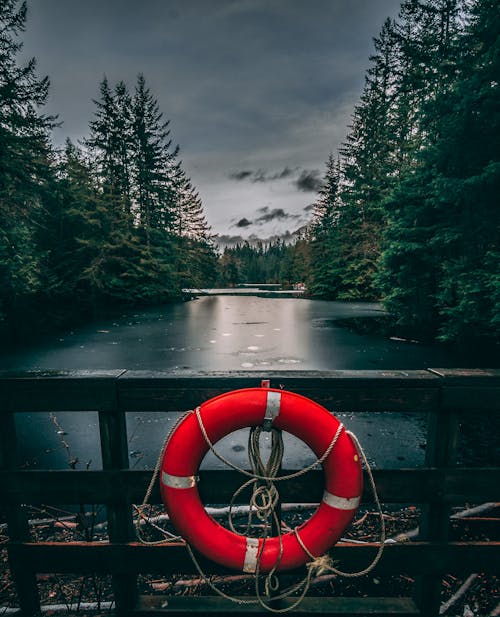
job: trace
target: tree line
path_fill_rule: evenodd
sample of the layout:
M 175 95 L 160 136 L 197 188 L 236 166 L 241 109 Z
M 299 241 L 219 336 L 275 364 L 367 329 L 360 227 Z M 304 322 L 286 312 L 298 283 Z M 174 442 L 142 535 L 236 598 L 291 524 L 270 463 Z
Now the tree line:
M 431 336 L 444 341 L 465 342 L 481 338 L 500 339 L 500 321 L 500 3 L 494 0 L 408 0 L 402 2 L 398 20 L 387 19 L 376 39 L 361 98 L 355 109 L 347 138 L 337 154 L 329 158 L 309 231 L 309 287 L 312 295 L 332 299 L 381 299 L 398 325 L 420 337 Z
M 289 283 L 304 280 L 312 297 L 341 300 L 382 300 L 397 327 L 415 338 L 436 338 L 446 342 L 475 343 L 479 340 L 500 341 L 500 4 L 495 0 L 404 0 L 397 20 L 387 19 L 376 39 L 360 101 L 355 107 L 348 135 L 337 153 L 328 158 L 322 184 L 313 209 L 313 218 L 304 236 L 297 244 L 257 247 L 246 245 L 226 250 L 222 258 L 225 281 L 254 277 L 255 266 L 262 281 Z
M 375 40 L 362 95 L 355 108 L 347 137 L 337 153 L 329 157 L 309 227 L 296 243 L 273 242 L 255 247 L 245 243 L 217 254 L 199 196 L 185 172 L 166 120 L 141 74 L 131 92 L 125 83 L 102 81 L 87 135 L 78 145 L 70 142 L 60 151 L 51 144 L 51 133 L 59 120 L 41 113 L 49 91 L 49 79 L 37 77 L 35 59 L 22 66 L 17 62 L 26 16 L 26 4 L 17 0 L 3 0 L 0 11 L 0 333 L 62 322 L 69 312 L 87 314 L 101 306 L 126 302 L 159 302 L 178 298 L 183 287 L 207 286 L 215 277 L 219 286 L 247 282 L 305 283 L 313 297 L 344 300 L 382 300 L 396 323 L 416 338 L 433 337 L 452 342 L 500 338 L 500 280 L 499 265 L 500 207 L 500 4 L 495 0 L 403 0 L 397 20 L 387 19 Z
M 51 134 L 58 120 L 41 112 L 49 93 L 49 78 L 38 78 L 34 59 L 23 66 L 16 60 L 22 45 L 20 37 L 26 22 L 26 2 L 4 0 L 0 8 L 0 279 L 0 333 L 15 335 L 25 330 L 64 323 L 66 316 L 88 315 L 97 308 L 123 302 L 135 303 L 168 301 L 179 297 L 183 287 L 199 286 L 214 276 L 217 258 L 213 238 L 205 218 L 201 200 L 183 168 L 178 147 L 172 145 L 169 126 L 143 76 L 139 75 L 133 92 L 121 81 L 112 86 L 106 78 L 101 82 L 88 135 L 78 145 L 68 141 L 63 149 L 56 149 L 51 142 Z
M 222 287 L 232 287 L 240 283 L 274 283 L 289 287 L 296 283 L 304 281 L 307 275 L 307 264 L 309 260 L 307 245 L 302 238 L 292 243 L 287 243 L 279 238 L 268 242 L 261 241 L 251 245 L 247 240 L 233 246 L 227 246 L 219 257 L 217 271 L 217 284 Z

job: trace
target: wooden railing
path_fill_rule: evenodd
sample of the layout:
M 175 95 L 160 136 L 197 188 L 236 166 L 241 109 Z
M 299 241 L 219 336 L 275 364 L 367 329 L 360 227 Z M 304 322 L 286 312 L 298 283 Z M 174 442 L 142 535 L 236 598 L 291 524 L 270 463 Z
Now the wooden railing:
M 454 542 L 449 539 L 451 506 L 500 501 L 500 467 L 465 468 L 456 465 L 460 412 L 474 412 L 476 418 L 499 412 L 500 371 L 433 369 L 410 371 L 385 371 L 277 372 L 265 375 L 247 372 L 192 375 L 130 371 L 103 371 L 0 374 L 0 492 L 2 505 L 8 524 L 10 566 L 23 614 L 35 614 L 40 608 L 36 574 L 46 572 L 69 573 L 112 573 L 116 610 L 119 614 L 166 613 L 174 616 L 190 612 L 232 615 L 241 613 L 264 614 L 261 608 L 234 605 L 218 597 L 170 597 L 165 609 L 165 596 L 137 597 L 136 578 L 137 573 L 187 574 L 196 572 L 183 542 L 161 547 L 138 544 L 133 531 L 131 503 L 140 503 L 152 472 L 129 470 L 125 412 L 187 410 L 222 392 L 260 385 L 260 378 L 270 378 L 272 387 L 281 387 L 307 396 L 335 412 L 426 412 L 428 421 L 425 467 L 413 469 L 376 469 L 374 475 L 382 503 L 422 504 L 419 541 L 389 544 L 374 572 L 383 575 L 409 573 L 420 581 L 412 598 L 307 597 L 300 606 L 301 614 L 353 615 L 358 614 L 435 616 L 439 614 L 441 582 L 444 573 L 493 572 L 500 562 L 499 542 Z M 103 471 L 19 471 L 16 460 L 18 447 L 14 419 L 15 412 L 98 411 Z M 32 542 L 23 504 L 32 503 L 57 504 L 106 504 L 109 542 Z M 201 471 L 200 492 L 205 503 L 226 503 L 241 480 L 234 471 Z M 322 475 L 319 470 L 282 487 L 281 502 L 319 502 L 322 489 Z M 374 555 L 376 545 L 341 543 L 334 548 L 333 557 L 341 561 L 343 569 L 363 568 Z M 224 573 L 224 569 L 204 559 L 201 564 L 207 573 Z M 151 501 L 160 503 L 159 492 L 156 488 Z M 364 499 L 369 503 L 373 498 L 366 489 Z

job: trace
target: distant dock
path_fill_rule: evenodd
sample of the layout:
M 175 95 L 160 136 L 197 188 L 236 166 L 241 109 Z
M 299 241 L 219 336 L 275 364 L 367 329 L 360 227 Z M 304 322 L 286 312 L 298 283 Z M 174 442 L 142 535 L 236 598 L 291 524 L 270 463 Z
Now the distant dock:
M 305 289 L 297 289 L 283 290 L 279 284 L 242 284 L 232 288 L 214 288 L 192 289 L 184 289 L 183 291 L 185 294 L 198 297 L 203 296 L 253 296 L 262 297 L 297 298 L 305 295 Z

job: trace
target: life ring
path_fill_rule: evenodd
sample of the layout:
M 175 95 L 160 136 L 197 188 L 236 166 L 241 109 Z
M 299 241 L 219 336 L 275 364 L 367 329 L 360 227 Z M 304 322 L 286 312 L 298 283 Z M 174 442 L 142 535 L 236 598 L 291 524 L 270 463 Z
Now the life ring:
M 224 566 L 241 571 L 255 572 L 258 566 L 260 572 L 269 572 L 279 561 L 278 570 L 288 570 L 302 566 L 313 557 L 319 557 L 335 544 L 351 521 L 359 504 L 362 491 L 362 469 L 358 451 L 352 439 L 338 420 L 322 406 L 303 396 L 286 391 L 267 388 L 247 388 L 226 393 L 204 402 L 198 409 L 206 433 L 212 445 L 234 430 L 270 423 L 274 427 L 291 433 L 306 443 L 319 459 L 324 454 L 338 432 L 337 440 L 323 464 L 325 479 L 325 491 L 319 507 L 311 517 L 294 531 L 281 536 L 282 554 L 279 560 L 280 540 L 278 536 L 256 539 L 237 534 L 225 528 L 208 515 L 200 499 L 197 484 L 197 476 L 200 464 L 209 448 L 195 412 L 188 413 L 170 435 L 163 453 L 160 482 L 162 499 L 172 522 L 180 535 L 203 555 Z

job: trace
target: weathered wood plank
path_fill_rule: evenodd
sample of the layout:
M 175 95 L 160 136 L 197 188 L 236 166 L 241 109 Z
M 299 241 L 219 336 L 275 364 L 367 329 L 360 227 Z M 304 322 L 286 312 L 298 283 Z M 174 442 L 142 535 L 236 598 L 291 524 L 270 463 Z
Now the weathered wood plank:
M 141 502 L 153 472 L 130 470 L 83 471 L 65 470 L 61 471 L 0 471 L 0 493 L 5 504 L 28 503 L 67 504 L 90 503 L 120 504 Z M 423 468 L 403 470 L 372 470 L 381 501 L 388 503 L 408 503 L 412 504 L 431 503 L 459 504 L 489 501 L 500 501 L 500 468 L 478 468 L 432 469 Z M 201 470 L 199 488 L 201 497 L 205 503 L 227 503 L 234 492 L 243 482 L 242 476 L 235 471 L 213 470 Z M 278 486 L 284 503 L 292 502 L 317 503 L 321 498 L 323 490 L 323 475 L 321 471 L 313 471 L 306 475 Z M 372 503 L 373 499 L 367 478 L 365 479 L 363 503 Z M 161 503 L 158 482 L 152 494 L 151 503 Z M 291 473 L 291 470 L 283 470 L 283 474 Z M 244 502 L 244 494 L 240 503 Z
M 118 410 L 117 402 L 116 387 L 114 387 L 112 403 L 103 410 L 99 410 L 99 424 L 103 469 L 109 471 L 115 471 L 128 468 L 128 446 L 126 422 L 124 413 Z M 108 529 L 110 540 L 114 542 L 126 542 L 135 537 L 131 509 L 124 498 L 107 506 Z M 123 612 L 135 604 L 137 591 L 137 580 L 135 574 L 113 572 L 113 589 L 116 606 L 119 613 Z
M 379 617 L 389 616 L 408 617 L 413 617 L 419 614 L 418 610 L 411 598 L 365 598 L 343 597 L 330 598 L 322 597 L 306 597 L 293 612 L 302 616 L 322 614 L 332 617 L 350 615 L 375 615 Z M 236 604 L 219 597 L 204 597 L 200 598 L 153 596 L 141 596 L 136 609 L 131 613 L 137 617 L 141 616 L 148 617 L 155 615 L 166 615 L 173 617 L 190 614 L 224 615 L 226 617 L 235 617 L 241 614 L 260 616 L 269 615 L 260 605 Z M 280 608 L 285 608 L 291 605 L 295 599 L 291 599 L 280 602 Z
M 454 411 L 500 411 L 500 369 L 440 369 L 432 369 L 432 373 L 442 378 L 442 404 L 444 409 L 450 409 Z
M 311 398 L 334 412 L 347 411 L 425 411 L 437 407 L 439 377 L 426 371 L 310 371 L 306 372 L 292 371 L 273 372 L 268 374 L 248 372 L 180 374 L 140 371 L 128 371 L 118 379 L 119 400 L 121 408 L 132 411 L 144 409 L 150 411 L 181 411 L 193 408 L 205 401 L 222 393 L 241 388 L 259 387 L 261 378 L 271 379 L 271 387 L 286 389 Z
M 487 384 L 496 381 L 498 386 L 500 383 L 500 369 L 496 368 L 430 368 L 429 371 L 436 375 L 447 379 L 456 383 L 465 382 L 470 382 L 472 379 L 478 383 Z
M 111 370 L 109 371 L 46 371 L 19 373 L 0 372 L 0 409 L 8 409 L 13 412 L 64 411 L 75 411 L 110 410 L 116 407 L 116 380 L 125 370 Z
M 443 405 L 443 389 L 446 389 L 446 377 L 441 386 L 441 397 L 439 409 L 430 411 L 428 415 L 427 432 L 427 444 L 425 460 L 426 465 L 430 467 L 452 467 L 456 465 L 458 438 L 458 417 L 451 409 Z M 445 542 L 449 540 L 450 520 L 450 505 L 446 503 L 432 503 L 423 507 L 421 515 L 420 528 L 420 538 L 425 540 Z M 426 572 L 416 584 L 416 601 L 423 614 L 429 617 L 438 617 L 440 608 L 441 580 Z
M 160 546 L 148 546 L 136 543 L 123 544 L 117 543 L 110 544 L 101 542 L 31 543 L 14 542 L 8 547 L 15 559 L 23 561 L 33 572 L 57 572 L 61 573 L 106 572 L 129 574 L 134 572 L 172 574 L 197 572 L 183 543 L 177 543 Z M 497 572 L 500 555 L 500 542 L 439 543 L 421 542 L 386 545 L 383 557 L 374 571 L 381 574 L 424 573 L 436 575 L 446 573 Z M 343 543 L 335 546 L 331 553 L 333 559 L 339 560 L 341 568 L 347 571 L 356 571 L 370 563 L 376 551 L 377 544 L 364 545 Z M 200 564 L 207 574 L 219 574 L 231 572 L 200 556 Z
M 33 572 L 26 570 L 24 562 L 9 554 L 9 565 L 18 596 L 21 609 L 27 615 L 36 613 L 41 608 L 36 579 Z M 17 440 L 13 413 L 4 413 L 0 418 L 0 468 L 3 474 L 8 475 L 11 469 L 15 469 L 18 463 Z M 31 537 L 26 515 L 21 503 L 5 506 L 5 513 L 8 526 L 8 533 L 11 540 L 22 541 L 29 541 Z

